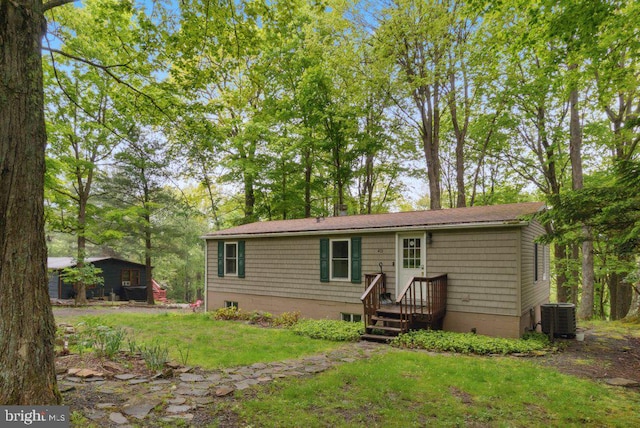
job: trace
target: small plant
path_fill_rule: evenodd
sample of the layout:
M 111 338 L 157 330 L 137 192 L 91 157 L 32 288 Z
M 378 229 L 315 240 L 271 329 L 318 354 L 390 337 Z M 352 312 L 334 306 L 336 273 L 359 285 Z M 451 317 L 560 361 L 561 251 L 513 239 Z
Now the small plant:
M 136 354 L 134 353 L 138 352 L 139 348 L 137 344 L 134 339 L 130 338 L 128 338 L 127 341 L 127 345 L 128 353 L 131 355 Z
M 276 317 L 274 317 L 272 321 L 272 325 L 277 326 L 287 327 L 291 327 L 296 324 L 297 324 L 299 320 L 301 315 L 299 311 L 293 312 L 285 312 Z
M 292 331 L 297 334 L 317 339 L 322 339 L 334 341 L 355 341 L 359 340 L 360 336 L 364 331 L 364 326 L 360 323 L 356 323 L 334 320 L 314 320 L 304 319 L 295 324 L 292 328 Z
M 163 368 L 167 361 L 168 355 L 168 347 L 160 345 L 158 341 L 156 341 L 150 345 L 141 345 L 139 349 L 147 367 L 151 370 L 155 371 L 159 370 Z
M 178 347 L 178 351 L 180 355 L 180 359 L 181 363 L 183 366 L 187 366 L 187 362 L 188 362 L 191 345 L 187 345 L 186 348 Z
M 94 335 L 95 335 L 94 345 L 99 356 L 104 356 L 109 359 L 113 359 L 117 353 L 118 353 L 126 335 L 125 331 L 120 328 L 113 328 L 105 326 L 98 326 L 95 331 Z

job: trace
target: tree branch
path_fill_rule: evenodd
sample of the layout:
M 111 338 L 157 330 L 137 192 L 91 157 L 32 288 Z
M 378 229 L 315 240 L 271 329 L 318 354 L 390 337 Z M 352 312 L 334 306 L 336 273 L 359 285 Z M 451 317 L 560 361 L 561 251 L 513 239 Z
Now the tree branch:
M 153 106 L 164 115 L 171 120 L 172 118 L 166 113 L 162 107 L 158 105 L 152 97 L 128 83 L 114 73 L 110 70 L 111 66 L 106 66 L 84 58 L 56 49 L 49 47 L 43 47 L 43 50 L 49 51 L 52 55 L 55 53 L 76 61 L 78 61 L 101 70 L 104 72 L 118 83 L 124 86 L 133 92 L 141 96 L 150 101 Z
M 49 1 L 43 5 L 43 13 L 49 10 L 69 3 L 72 3 L 76 0 L 51 0 Z

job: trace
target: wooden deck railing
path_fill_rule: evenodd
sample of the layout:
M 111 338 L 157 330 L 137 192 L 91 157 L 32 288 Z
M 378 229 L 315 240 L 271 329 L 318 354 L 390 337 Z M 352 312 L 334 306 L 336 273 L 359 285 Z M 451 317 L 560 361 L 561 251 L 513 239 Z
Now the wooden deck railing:
M 447 281 L 447 274 L 429 278 L 423 277 L 414 277 L 410 279 L 404 289 L 398 296 L 395 303 L 400 306 L 400 318 L 404 321 L 403 325 L 411 325 L 413 316 L 418 315 L 424 321 L 430 323 L 436 322 L 444 316 L 446 309 Z
M 380 273 L 376 274 L 365 274 L 365 291 L 362 296 L 361 299 L 364 305 L 364 321 L 366 326 L 371 324 L 371 317 L 376 314 L 376 310 L 380 308 L 380 298 L 381 294 L 386 292 L 386 277 L 384 273 Z

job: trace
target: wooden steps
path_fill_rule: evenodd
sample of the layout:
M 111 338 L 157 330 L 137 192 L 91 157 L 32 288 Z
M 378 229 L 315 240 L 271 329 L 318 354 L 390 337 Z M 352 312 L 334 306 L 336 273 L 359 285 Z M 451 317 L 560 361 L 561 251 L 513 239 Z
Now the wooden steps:
M 408 331 L 408 321 L 406 320 L 400 319 L 400 315 L 395 305 L 386 305 L 376 310 L 376 314 L 370 317 L 371 322 L 372 323 L 366 326 L 365 332 L 360 339 L 365 340 L 381 342 L 388 342 L 401 333 Z

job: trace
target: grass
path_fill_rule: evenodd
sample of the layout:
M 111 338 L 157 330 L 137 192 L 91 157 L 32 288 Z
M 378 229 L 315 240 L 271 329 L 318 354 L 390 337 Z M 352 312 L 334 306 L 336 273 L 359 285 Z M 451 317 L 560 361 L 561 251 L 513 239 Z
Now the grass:
M 435 356 L 409 351 L 395 350 L 369 359 L 343 365 L 310 379 L 297 379 L 262 387 L 257 396 L 242 400 L 238 411 L 242 419 L 254 426 L 274 427 L 319 426 L 351 427 L 356 426 L 558 426 L 640 426 L 640 415 L 637 411 L 640 400 L 638 393 L 617 390 L 540 367 L 530 361 L 510 358 L 490 358 L 459 356 Z
M 596 329 L 598 335 L 606 335 L 610 337 L 619 339 L 629 335 L 640 339 L 640 319 L 626 320 L 609 321 L 599 320 L 581 321 L 579 327 L 590 329 Z
M 217 403 L 218 411 L 234 412 L 240 425 L 263 427 L 334 427 L 491 426 L 609 426 L 613 427 L 640 426 L 640 396 L 637 392 L 610 387 L 539 366 L 533 359 L 455 355 L 435 355 L 409 350 L 386 347 L 386 351 L 368 359 L 345 363 L 312 377 L 289 378 L 235 393 L 235 400 Z M 150 344 L 159 339 L 170 348 L 170 359 L 180 362 L 180 349 L 189 349 L 189 364 L 209 369 L 288 359 L 327 351 L 345 345 L 296 335 L 291 330 L 263 328 L 232 321 L 214 321 L 204 314 L 142 314 L 116 313 L 89 317 L 57 317 L 57 321 L 75 323 L 80 321 L 124 328 L 140 343 Z M 608 324 L 607 329 L 625 334 L 625 327 Z M 588 365 L 591 361 L 583 360 L 576 363 Z M 76 421 L 82 416 L 74 412 Z
M 56 316 L 57 323 L 64 322 L 74 324 L 81 322 L 90 324 L 124 328 L 127 332 L 127 340 L 134 339 L 137 344 L 153 345 L 156 340 L 169 348 L 169 360 L 182 363 L 188 349 L 188 357 L 187 364 L 208 369 L 214 369 L 252 364 L 258 362 L 269 362 L 301 357 L 338 348 L 342 344 L 300 336 L 287 329 L 268 329 L 237 322 L 211 320 L 206 314 L 163 313 L 159 314 L 112 313 L 96 316 L 76 316 L 68 317 Z M 123 351 L 128 347 L 124 344 Z

